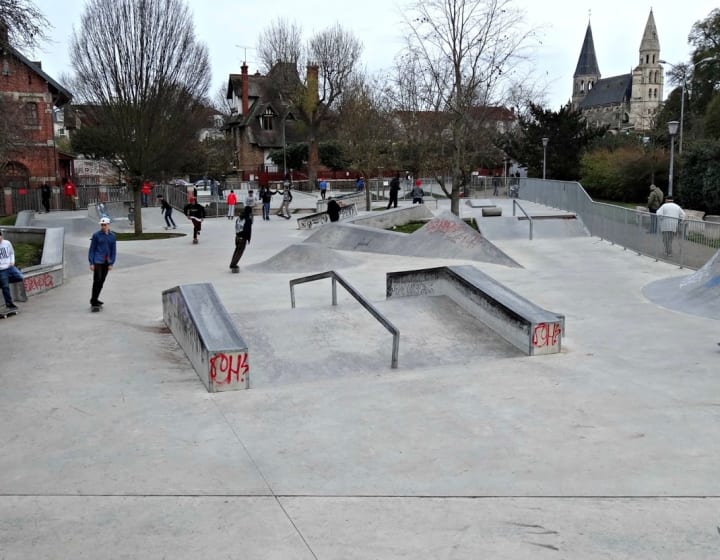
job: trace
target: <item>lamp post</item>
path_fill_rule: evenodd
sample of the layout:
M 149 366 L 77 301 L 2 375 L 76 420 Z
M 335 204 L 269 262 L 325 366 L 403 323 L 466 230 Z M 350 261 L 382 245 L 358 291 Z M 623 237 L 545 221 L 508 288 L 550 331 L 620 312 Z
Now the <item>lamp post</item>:
M 544 181 L 546 179 L 546 175 L 547 147 L 549 141 L 549 137 L 544 137 L 542 138 L 543 150 L 543 175 L 542 177 Z
M 505 193 L 507 193 L 507 169 L 508 159 L 506 154 L 503 158 L 504 170 L 504 185 Z
M 293 115 L 289 110 L 284 116 L 282 120 L 282 133 L 283 155 L 283 178 L 285 178 L 287 174 L 287 165 L 286 142 L 286 124 L 287 120 L 295 120 Z
M 673 197 L 673 186 L 674 164 L 674 143 L 675 137 L 678 133 L 678 131 L 680 124 L 678 121 L 669 121 L 668 124 L 668 130 L 670 135 L 671 141 L 671 146 L 670 163 L 669 170 L 668 193 L 668 197 Z

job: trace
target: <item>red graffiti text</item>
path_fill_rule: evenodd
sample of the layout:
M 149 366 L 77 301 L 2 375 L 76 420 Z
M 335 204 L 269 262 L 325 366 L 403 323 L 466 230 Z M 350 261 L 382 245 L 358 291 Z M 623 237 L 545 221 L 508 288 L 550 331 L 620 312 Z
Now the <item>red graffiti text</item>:
M 54 284 L 53 275 L 46 273 L 41 275 L 25 278 L 23 281 L 26 293 L 28 293 L 53 288 Z
M 533 346 L 538 347 L 551 347 L 556 345 L 561 334 L 561 326 L 557 323 L 540 323 L 534 328 L 532 339 Z
M 235 382 L 245 382 L 245 377 L 249 370 L 248 357 L 248 353 L 226 355 L 228 354 L 221 353 L 213 355 L 210 361 L 210 375 L 212 382 L 222 385 L 229 384 Z

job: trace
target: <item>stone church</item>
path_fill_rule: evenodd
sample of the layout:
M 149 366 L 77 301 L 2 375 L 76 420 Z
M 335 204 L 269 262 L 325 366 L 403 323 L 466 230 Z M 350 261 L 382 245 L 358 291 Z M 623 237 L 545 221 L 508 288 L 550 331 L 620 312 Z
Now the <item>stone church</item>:
M 662 103 L 663 95 L 664 72 L 660 64 L 660 45 L 652 10 L 651 10 L 640 42 L 638 63 L 630 73 L 606 78 L 602 78 L 596 56 L 590 22 L 588 25 L 573 79 L 572 107 L 582 112 L 590 126 L 609 125 L 612 132 L 627 131 L 643 132 L 653 128 L 655 116 Z

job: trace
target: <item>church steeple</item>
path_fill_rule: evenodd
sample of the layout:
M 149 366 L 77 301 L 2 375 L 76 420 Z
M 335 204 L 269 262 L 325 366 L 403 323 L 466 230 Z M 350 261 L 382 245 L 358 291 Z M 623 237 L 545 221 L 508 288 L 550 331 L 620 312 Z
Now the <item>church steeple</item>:
M 590 22 L 588 22 L 587 29 L 573 78 L 573 90 L 572 101 L 573 107 L 577 107 L 601 76 L 597 61 Z
M 647 130 L 653 128 L 655 116 L 661 104 L 663 97 L 664 74 L 660 62 L 660 44 L 652 10 L 651 8 L 640 45 L 639 52 L 639 64 L 634 69 L 632 75 L 632 101 L 631 118 L 636 130 Z

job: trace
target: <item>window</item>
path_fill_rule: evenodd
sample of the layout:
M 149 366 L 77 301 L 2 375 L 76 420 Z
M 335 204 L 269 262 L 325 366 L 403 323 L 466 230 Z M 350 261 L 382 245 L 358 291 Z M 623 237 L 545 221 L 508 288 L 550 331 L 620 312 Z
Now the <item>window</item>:
M 268 131 L 273 130 L 273 121 L 275 114 L 269 106 L 265 111 L 260 118 L 262 130 Z
M 38 113 L 37 104 L 32 102 L 25 103 L 25 120 L 27 126 L 38 126 Z

